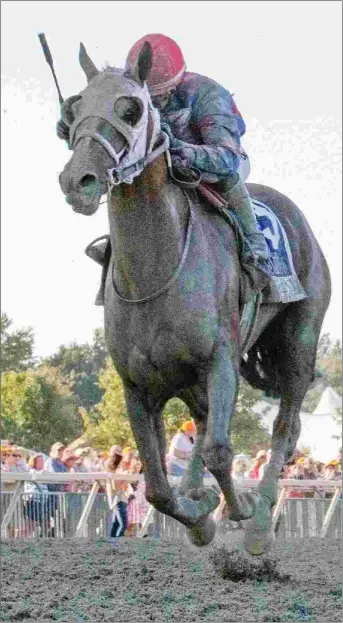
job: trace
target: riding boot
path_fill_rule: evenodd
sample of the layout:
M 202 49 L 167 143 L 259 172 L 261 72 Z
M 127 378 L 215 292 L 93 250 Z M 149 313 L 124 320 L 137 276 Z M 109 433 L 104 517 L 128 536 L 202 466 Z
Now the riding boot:
M 258 227 L 257 222 L 252 203 L 249 193 L 244 183 L 237 173 L 235 176 L 231 176 L 224 182 L 220 182 L 220 191 L 223 197 L 228 203 L 229 209 L 234 213 L 242 228 L 246 243 L 245 249 L 243 253 L 242 262 L 251 263 L 268 274 L 270 273 L 269 262 L 270 258 L 270 254 L 268 246 L 264 236 Z
M 96 262 L 102 266 L 101 284 L 95 300 L 95 306 L 104 306 L 104 296 L 107 272 L 111 252 L 111 248 L 108 234 L 96 239 L 87 246 L 85 250 L 86 255 Z

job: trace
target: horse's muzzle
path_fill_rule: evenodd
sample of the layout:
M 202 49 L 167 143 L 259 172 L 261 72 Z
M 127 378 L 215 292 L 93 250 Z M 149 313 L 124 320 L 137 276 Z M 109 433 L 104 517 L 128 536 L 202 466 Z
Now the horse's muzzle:
M 106 184 L 100 181 L 96 175 L 92 173 L 85 173 L 80 179 L 76 181 L 67 173 L 64 170 L 59 177 L 60 186 L 66 198 L 67 203 L 71 205 L 74 211 L 80 213 L 87 215 L 91 215 L 95 213 L 99 205 L 101 196 L 106 192 Z

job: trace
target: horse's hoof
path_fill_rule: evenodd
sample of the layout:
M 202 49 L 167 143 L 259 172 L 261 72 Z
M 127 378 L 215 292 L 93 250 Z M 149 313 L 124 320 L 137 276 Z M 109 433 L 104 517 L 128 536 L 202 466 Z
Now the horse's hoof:
M 191 528 L 187 529 L 188 538 L 192 544 L 198 547 L 202 547 L 207 545 L 211 543 L 214 538 L 216 531 L 216 524 L 211 518 L 207 518 L 202 520 L 195 526 Z
M 272 519 L 269 507 L 262 499 L 258 504 L 255 513 L 252 519 L 247 522 L 244 542 L 244 546 L 247 552 L 255 556 L 259 556 L 268 551 L 275 540 L 275 534 L 272 525 Z
M 250 555 L 255 556 L 260 556 L 268 551 L 271 547 L 276 538 L 273 530 L 270 530 L 267 532 L 256 530 L 250 530 L 247 528 L 244 539 L 244 548 Z

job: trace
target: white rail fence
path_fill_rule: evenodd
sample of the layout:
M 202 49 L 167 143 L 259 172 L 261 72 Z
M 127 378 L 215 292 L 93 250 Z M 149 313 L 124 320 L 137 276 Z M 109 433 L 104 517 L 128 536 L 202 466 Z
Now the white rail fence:
M 103 538 L 109 535 L 117 499 L 98 492 L 101 485 L 108 481 L 119 481 L 136 482 L 145 478 L 141 475 L 100 473 L 79 474 L 31 473 L 2 473 L 1 475 L 2 488 L 1 497 L 1 536 L 5 539 L 42 536 L 59 538 L 72 537 Z M 341 514 L 342 483 L 338 481 L 316 480 L 279 480 L 279 497 L 273 513 L 273 524 L 277 528 L 279 536 L 287 539 L 331 536 L 339 539 L 342 535 Z M 33 495 L 24 492 L 24 481 L 47 484 L 51 483 L 58 484 L 87 482 L 92 486 L 89 492 L 76 493 L 52 492 L 39 498 L 44 500 L 39 517 L 33 516 L 33 521 L 29 522 L 25 509 Z M 156 511 L 153 507 L 149 506 L 146 516 L 136 536 L 143 537 L 148 533 L 162 538 L 181 538 L 186 529 L 176 521 Z M 235 486 L 241 490 L 255 488 L 259 484 L 257 480 L 246 479 L 235 481 Z M 287 493 L 291 491 L 312 492 L 315 497 L 289 498 Z M 233 522 L 223 521 L 218 526 L 219 531 L 236 529 L 237 525 Z M 177 477 L 168 477 L 171 484 L 178 484 L 181 479 Z M 216 484 L 216 480 L 205 478 L 205 485 Z M 5 491 L 7 482 L 15 486 L 12 491 Z

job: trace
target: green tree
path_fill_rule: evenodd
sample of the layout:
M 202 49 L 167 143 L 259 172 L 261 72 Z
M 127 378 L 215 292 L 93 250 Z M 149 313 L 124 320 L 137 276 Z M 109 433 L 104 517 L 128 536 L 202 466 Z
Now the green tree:
M 17 444 L 34 450 L 47 452 L 52 444 L 57 441 L 67 444 L 82 432 L 83 428 L 82 419 L 79 413 L 76 400 L 57 369 L 49 367 L 42 367 L 37 370 L 33 370 L 22 372 L 13 372 L 9 371 L 2 374 L 1 397 L 2 433 L 4 437 L 12 438 Z
M 252 408 L 258 401 L 262 399 L 262 392 L 251 387 L 247 382 L 242 380 L 240 386 L 235 412 L 232 419 L 231 432 L 231 439 L 235 453 L 255 454 L 260 449 L 267 449 L 271 443 L 271 436 L 264 424 L 260 415 L 255 413 Z
M 96 329 L 94 335 L 92 344 L 84 344 L 80 345 L 75 342 L 67 346 L 62 345 L 55 354 L 43 362 L 49 365 L 58 368 L 65 379 L 68 385 L 77 399 L 79 406 L 88 411 L 101 401 L 103 394 L 98 382 L 98 376 L 108 354 L 102 329 Z
M 34 333 L 31 327 L 20 329 L 15 331 L 11 329 L 13 322 L 6 313 L 1 313 L 1 372 L 8 371 L 13 371 L 18 372 L 26 370 L 34 365 L 33 353 L 34 345 Z
M 85 431 L 94 446 L 101 449 L 108 449 L 112 444 L 129 445 L 134 444 L 133 436 L 128 419 L 124 395 L 123 386 L 120 378 L 114 368 L 112 361 L 107 357 L 104 367 L 99 376 L 99 386 L 103 392 L 102 400 L 88 413 L 83 413 Z
M 325 388 L 331 386 L 338 394 L 342 395 L 342 345 L 340 340 L 332 340 L 329 334 L 325 333 L 320 338 L 318 344 L 316 364 L 316 379 L 308 391 L 305 397 L 302 408 L 305 411 L 312 413 L 316 407 Z

